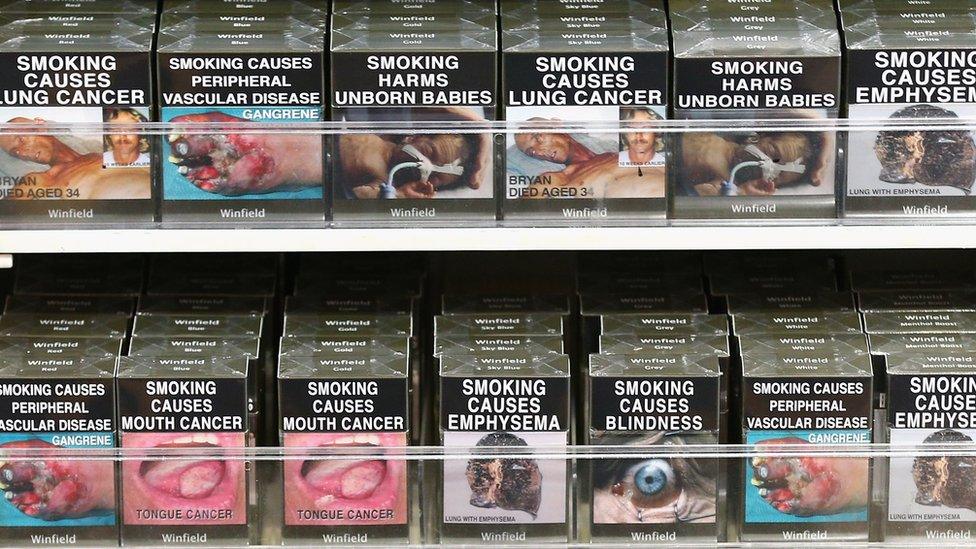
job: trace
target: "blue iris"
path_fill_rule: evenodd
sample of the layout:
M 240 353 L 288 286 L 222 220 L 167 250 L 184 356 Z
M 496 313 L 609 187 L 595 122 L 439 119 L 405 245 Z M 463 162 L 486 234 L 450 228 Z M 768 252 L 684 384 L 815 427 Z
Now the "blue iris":
M 649 496 L 656 495 L 665 489 L 668 483 L 668 474 L 663 464 L 652 461 L 647 464 L 640 467 L 634 474 L 634 483 L 636 488 L 642 493 Z

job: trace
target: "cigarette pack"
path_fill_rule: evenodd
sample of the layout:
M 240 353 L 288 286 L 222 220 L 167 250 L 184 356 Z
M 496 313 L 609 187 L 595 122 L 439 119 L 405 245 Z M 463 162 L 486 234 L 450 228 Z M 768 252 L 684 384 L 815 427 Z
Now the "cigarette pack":
M 888 440 L 891 444 L 924 448 L 928 445 L 970 444 L 976 434 L 976 405 L 973 395 L 976 390 L 976 364 L 971 351 L 941 350 L 888 354 Z M 971 474 L 974 464 L 971 456 L 958 453 L 951 455 L 928 455 L 916 457 L 892 457 L 889 463 L 885 540 L 938 539 L 947 545 L 966 538 L 976 520 L 970 501 L 974 496 Z
M 589 444 L 623 446 L 647 446 L 691 444 L 715 444 L 719 441 L 721 374 L 714 359 L 692 354 L 665 354 L 591 355 L 589 364 L 586 407 L 587 438 Z M 588 478 L 590 514 L 584 528 L 592 543 L 639 539 L 681 542 L 718 540 L 720 460 L 700 458 L 647 459 L 636 455 L 618 459 L 596 459 L 581 465 Z M 672 498 L 667 506 L 642 506 L 636 502 Z M 645 483 L 646 478 L 660 478 L 661 483 Z
M 377 355 L 368 351 L 346 356 L 286 357 L 281 359 L 278 376 L 281 445 L 287 448 L 318 448 L 359 446 L 399 447 L 408 445 L 411 420 L 409 363 L 404 353 Z M 359 461 L 353 456 L 346 471 L 336 470 L 333 460 L 291 460 L 284 463 L 284 522 L 282 534 L 286 544 L 327 540 L 355 540 L 360 543 L 404 544 L 409 542 L 411 494 L 418 484 L 410 481 L 412 461 L 378 458 L 367 455 Z M 335 493 L 331 483 L 338 482 L 348 486 L 348 475 L 363 475 L 363 479 L 381 478 L 380 482 L 363 494 L 345 489 Z
M 569 359 L 564 355 L 537 357 L 522 354 L 455 357 L 442 356 L 440 376 L 440 439 L 446 448 L 466 448 L 468 452 L 479 452 L 478 448 L 505 447 L 528 452 L 503 458 L 477 457 L 466 460 L 444 460 L 438 506 L 434 507 L 433 519 L 438 525 L 442 541 L 495 539 L 534 542 L 568 540 L 573 511 L 570 475 L 565 459 L 535 459 L 533 452 L 557 450 L 570 442 L 571 427 Z
M 888 119 L 967 118 L 976 114 L 976 98 L 971 81 L 976 73 L 976 49 L 967 38 L 976 32 L 976 5 L 970 2 L 908 4 L 860 1 L 841 3 L 847 53 L 848 118 Z M 956 217 L 972 211 L 974 207 L 971 191 L 976 178 L 976 144 L 970 132 L 962 130 L 900 131 L 883 129 L 879 131 L 855 131 L 850 133 L 850 158 L 844 211 L 847 216 L 894 216 L 915 218 Z
M 115 464 L 107 457 L 116 444 L 116 423 L 114 375 L 117 357 L 38 356 L 30 355 L 0 357 L 0 385 L 3 389 L 0 399 L 0 448 L 5 450 L 34 449 L 37 457 L 6 457 L 0 469 L 0 488 L 4 493 L 0 507 L 0 538 L 8 545 L 64 545 L 105 547 L 117 544 L 119 530 Z M 103 457 L 82 458 L 99 451 Z
M 247 359 L 138 357 L 120 359 L 117 377 L 120 446 L 137 455 L 122 462 L 121 498 L 122 512 L 121 542 L 123 546 L 184 546 L 188 543 L 245 544 L 249 538 L 249 476 L 254 474 L 252 465 L 243 460 L 240 450 L 246 446 L 248 437 Z M 138 449 L 153 449 L 164 454 L 177 448 L 185 458 L 180 460 L 146 456 L 138 458 Z
M 829 352 L 781 352 L 774 355 L 743 357 L 742 422 L 744 441 L 760 449 L 786 445 L 802 447 L 808 445 L 838 446 L 871 443 L 873 404 L 871 360 L 867 355 L 850 358 L 839 357 Z M 823 539 L 867 540 L 868 536 L 871 489 L 871 460 L 865 457 L 815 457 L 797 459 L 772 453 L 754 457 L 745 464 L 742 471 L 743 494 L 741 540 Z
M 705 3 L 678 2 L 671 6 L 672 40 L 674 55 L 674 113 L 678 119 L 812 119 L 835 118 L 840 114 L 841 72 L 841 46 L 836 22 L 830 2 L 766 2 L 761 5 L 722 1 Z M 837 140 L 834 132 L 790 131 L 687 132 L 674 144 L 672 217 L 687 219 L 744 219 L 831 218 L 836 216 L 835 189 L 837 181 Z
M 0 141 L 0 217 L 4 225 L 95 225 L 116 223 L 149 225 L 154 219 L 152 170 L 154 165 L 152 148 L 153 138 L 137 126 L 153 119 L 152 49 L 155 26 L 155 9 L 139 12 L 136 2 L 126 2 L 133 10 L 128 18 L 119 16 L 120 3 L 113 3 L 111 12 L 97 13 L 109 4 L 102 1 L 90 7 L 53 14 L 36 14 L 25 19 L 4 8 L 0 20 L 0 75 L 5 83 L 0 93 L 0 123 L 21 124 L 24 130 L 6 134 Z M 40 131 L 44 125 L 53 126 L 61 124 L 106 124 L 104 133 L 63 130 Z M 30 1 L 11 7 L 58 3 Z
M 348 133 L 336 137 L 333 148 L 333 217 L 336 224 L 388 223 L 449 223 L 457 220 L 489 222 L 495 220 L 493 138 L 487 131 L 460 131 L 456 133 L 410 133 L 409 126 L 430 123 L 463 125 L 494 119 L 499 105 L 497 98 L 497 42 L 493 2 L 477 2 L 489 10 L 466 10 L 469 3 L 425 2 L 416 11 L 399 2 L 355 2 L 333 5 L 336 13 L 369 13 L 352 24 L 342 17 L 333 22 L 330 45 L 332 82 L 330 105 L 335 120 L 359 122 L 395 122 L 405 126 L 402 131 Z M 438 15 L 443 5 L 450 15 L 459 10 L 491 25 L 483 27 L 468 18 L 441 17 L 445 25 L 403 29 L 390 24 L 382 15 L 394 13 L 406 16 Z M 382 7 L 397 4 L 392 12 Z
M 229 127 L 221 133 L 172 133 L 162 145 L 162 218 L 165 223 L 216 223 L 245 225 L 325 220 L 324 186 L 325 160 L 322 136 L 314 132 L 258 133 L 248 130 L 248 123 L 271 123 L 280 124 L 318 122 L 325 118 L 325 3 L 292 0 L 255 5 L 248 3 L 205 3 L 191 0 L 171 6 L 158 36 L 157 55 L 162 122 L 223 124 Z M 243 27 L 234 23 L 232 15 L 252 12 L 269 19 Z M 179 20 L 172 12 L 199 14 L 196 18 Z
M 503 213 L 506 220 L 545 219 L 566 221 L 664 218 L 667 206 L 666 195 L 667 160 L 665 136 L 654 130 L 653 123 L 667 117 L 669 56 L 667 20 L 662 2 L 618 0 L 604 2 L 585 12 L 544 0 L 536 0 L 503 7 L 501 20 L 503 101 L 506 119 L 525 129 L 506 136 Z M 546 121 L 632 124 L 636 127 L 618 133 L 553 131 L 540 127 Z

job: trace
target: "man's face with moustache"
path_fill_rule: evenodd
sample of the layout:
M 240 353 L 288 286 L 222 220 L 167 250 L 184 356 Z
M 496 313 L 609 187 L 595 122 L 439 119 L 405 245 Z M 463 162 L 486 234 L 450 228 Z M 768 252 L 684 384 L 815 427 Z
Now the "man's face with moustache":
M 628 149 L 628 154 L 630 161 L 634 163 L 645 164 L 650 162 L 655 153 L 656 135 L 653 131 L 642 129 L 643 130 L 625 133 Z M 635 111 L 633 118 L 629 121 L 638 122 L 646 122 L 655 120 L 650 114 L 644 111 Z

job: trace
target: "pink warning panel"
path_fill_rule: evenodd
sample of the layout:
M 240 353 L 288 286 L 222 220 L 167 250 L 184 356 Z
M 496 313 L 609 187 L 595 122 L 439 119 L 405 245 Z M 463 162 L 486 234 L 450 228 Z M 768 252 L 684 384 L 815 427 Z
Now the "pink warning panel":
M 236 456 L 222 455 L 221 448 L 241 448 L 245 446 L 245 435 L 241 433 L 127 433 L 122 436 L 122 448 L 186 448 L 193 457 L 182 458 L 152 457 L 124 461 L 122 468 L 122 504 L 124 525 L 240 525 L 246 523 L 245 462 Z M 204 453 L 198 449 L 213 449 Z

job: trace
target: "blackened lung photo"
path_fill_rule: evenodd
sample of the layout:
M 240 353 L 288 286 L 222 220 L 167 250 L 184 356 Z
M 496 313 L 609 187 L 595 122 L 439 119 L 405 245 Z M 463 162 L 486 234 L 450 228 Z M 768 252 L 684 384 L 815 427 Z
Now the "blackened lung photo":
M 470 504 L 476 507 L 523 511 L 529 514 L 533 519 L 537 517 L 542 497 L 542 476 L 538 463 L 533 459 L 498 458 L 500 459 L 473 459 L 468 461 L 466 476 L 471 489 Z M 524 447 L 528 446 L 525 440 L 509 433 L 496 432 L 486 435 L 478 441 L 477 447 Z
M 882 168 L 880 180 L 888 183 L 901 184 L 917 183 L 930 186 L 949 186 L 959 188 L 969 194 L 976 179 L 976 143 L 971 132 L 959 130 L 943 130 L 931 131 L 915 130 L 911 131 L 883 131 L 878 133 L 874 149 Z M 959 118 L 955 112 L 934 105 L 919 104 L 902 108 L 891 115 L 890 119 L 918 119 L 922 118 L 943 119 Z
M 912 474 L 917 491 L 915 501 L 921 505 L 971 509 L 976 511 L 976 458 L 969 456 L 937 456 L 935 457 L 919 457 L 914 460 Z M 972 443 L 972 438 L 956 430 L 944 429 L 925 437 L 923 444 Z

